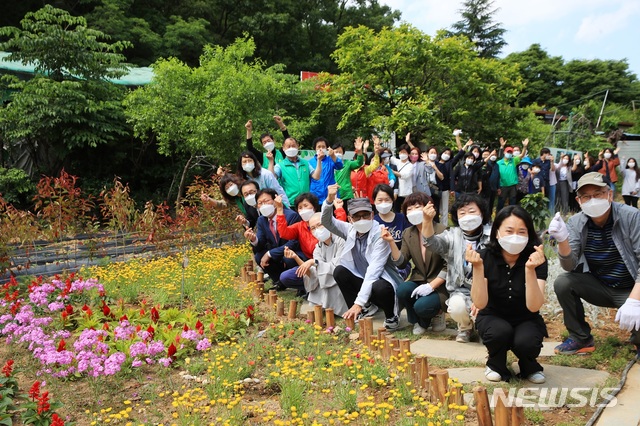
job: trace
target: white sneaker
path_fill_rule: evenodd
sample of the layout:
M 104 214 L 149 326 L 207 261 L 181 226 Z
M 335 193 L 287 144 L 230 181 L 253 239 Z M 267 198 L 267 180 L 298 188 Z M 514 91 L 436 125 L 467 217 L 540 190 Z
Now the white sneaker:
M 456 337 L 456 342 L 463 343 L 469 343 L 471 340 L 471 330 L 460 330 L 462 331 L 458 331 L 458 333 Z
M 422 335 L 427 332 L 427 329 L 421 327 L 419 323 L 415 323 L 413 329 L 413 335 Z
M 531 382 L 535 384 L 541 384 L 545 383 L 546 379 L 545 374 L 541 371 L 529 375 L 527 379 Z
M 441 312 L 431 319 L 431 323 L 432 331 L 435 332 L 443 332 L 446 328 L 445 314 L 443 310 Z
M 490 381 L 494 382 L 498 382 L 502 380 L 502 378 L 500 374 L 489 367 L 486 367 L 485 372 L 485 377 Z

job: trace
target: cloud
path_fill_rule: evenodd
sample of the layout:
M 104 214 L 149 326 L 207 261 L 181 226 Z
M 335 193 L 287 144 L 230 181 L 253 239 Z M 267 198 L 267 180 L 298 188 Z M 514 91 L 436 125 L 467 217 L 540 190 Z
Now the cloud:
M 628 2 L 621 5 L 619 9 L 609 13 L 588 16 L 583 18 L 580 26 L 575 35 L 574 40 L 581 42 L 591 42 L 596 41 L 612 33 L 623 30 L 628 26 L 634 15 L 640 12 L 640 4 Z

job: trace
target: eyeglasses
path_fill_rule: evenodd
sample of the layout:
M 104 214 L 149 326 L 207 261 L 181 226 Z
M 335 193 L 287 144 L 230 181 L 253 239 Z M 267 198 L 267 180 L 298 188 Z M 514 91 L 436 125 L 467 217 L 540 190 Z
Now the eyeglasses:
M 581 201 L 579 202 L 583 203 L 587 202 L 594 198 L 599 199 L 605 198 L 608 194 L 608 191 L 598 191 L 591 194 L 578 195 L 577 198 Z
M 274 204 L 274 200 L 272 199 L 265 199 L 267 200 L 262 200 L 257 202 L 257 206 L 259 207 L 266 204 Z
M 371 218 L 371 212 L 367 212 L 363 214 L 357 214 L 352 216 L 353 223 L 361 220 L 367 220 Z

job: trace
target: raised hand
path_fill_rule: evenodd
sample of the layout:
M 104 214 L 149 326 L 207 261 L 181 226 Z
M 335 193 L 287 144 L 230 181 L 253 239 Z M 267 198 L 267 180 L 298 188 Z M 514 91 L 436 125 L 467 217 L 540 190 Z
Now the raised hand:
M 338 191 L 340 187 L 338 184 L 332 184 L 327 187 L 328 193 L 327 191 L 327 196 L 326 201 L 329 203 L 335 202 L 334 201 L 338 193 Z
M 217 173 L 218 176 L 224 176 L 226 173 L 226 169 L 224 167 L 220 166 L 219 166 L 216 173 Z
M 357 137 L 354 144 L 354 148 L 358 151 L 362 151 L 363 143 L 363 141 L 361 137 Z
M 385 241 L 389 243 L 394 242 L 394 240 L 393 236 L 387 227 L 383 226 L 381 229 L 381 238 Z
M 368 150 L 370 143 L 368 139 L 364 141 L 364 143 L 363 147 L 365 152 Z
M 334 205 L 336 209 L 338 209 L 343 208 L 344 204 L 344 201 L 342 199 L 338 198 L 337 197 L 334 201 Z
M 432 163 L 430 162 L 428 154 L 426 152 L 422 152 L 421 155 L 421 160 L 427 164 L 431 165 Z
M 273 151 L 268 151 L 264 153 L 264 154 L 268 160 L 269 163 L 273 163 L 274 161 L 274 156 Z
M 257 238 L 257 237 L 254 231 L 250 228 L 244 232 L 244 237 L 250 242 L 255 242 Z
M 408 132 L 405 137 L 405 141 L 408 143 L 410 143 L 410 139 L 411 141 L 410 136 L 411 134 L 412 133 Z
M 431 201 L 427 203 L 427 204 L 423 209 L 423 216 L 425 221 L 432 222 L 436 215 L 436 211 L 432 202 Z
M 529 143 L 529 139 L 527 137 L 526 139 L 522 141 L 522 145 L 525 147 L 527 147 Z
M 505 138 L 500 137 L 499 142 L 500 142 L 500 146 L 503 147 L 506 145 L 507 140 L 503 139 Z
M 326 154 L 324 149 L 318 149 L 317 152 L 317 157 L 319 161 L 320 161 L 325 158 Z
M 559 212 L 557 212 L 554 217 L 549 224 L 548 231 L 549 235 L 555 239 L 559 243 L 564 241 L 568 239 L 569 235 L 568 229 L 564 221 Z
M 483 265 L 483 261 L 478 252 L 473 249 L 471 244 L 467 244 L 467 247 L 465 253 L 465 260 L 474 266 L 478 266 Z
M 279 211 L 283 210 L 282 196 L 281 195 L 277 195 L 274 199 L 274 205 L 277 211 Z
M 534 269 L 544 263 L 546 259 L 543 248 L 543 244 L 534 247 L 535 251 L 531 254 L 525 265 L 526 268 Z
M 252 120 L 248 120 L 245 125 L 246 130 L 251 131 L 253 130 L 252 125 Z

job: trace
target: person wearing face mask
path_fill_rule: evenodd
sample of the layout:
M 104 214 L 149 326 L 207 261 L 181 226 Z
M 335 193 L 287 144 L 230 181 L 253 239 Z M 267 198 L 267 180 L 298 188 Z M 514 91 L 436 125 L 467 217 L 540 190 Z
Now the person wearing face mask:
M 474 193 L 479 194 L 482 190 L 482 181 L 479 172 L 484 164 L 483 160 L 476 161 L 474 154 L 470 152 L 465 155 L 464 162 L 458 165 L 453 171 L 451 178 L 451 187 L 454 188 L 456 195 L 456 199 L 463 194 L 467 194 Z
M 363 142 L 362 138 L 357 138 L 354 143 L 355 153 L 355 158 L 352 160 L 345 160 L 343 157 L 345 150 L 341 144 L 334 144 L 333 147 L 335 154 L 343 161 L 343 168 L 339 170 L 335 170 L 335 181 L 340 187 L 339 198 L 345 201 L 354 198 L 353 188 L 351 184 L 351 173 L 362 167 L 364 163 L 363 146 Z
M 501 151 L 504 150 L 504 157 L 497 162 L 500 180 L 499 180 L 497 212 L 499 212 L 505 205 L 516 205 L 516 198 L 518 179 L 518 166 L 522 158 L 521 156 L 514 156 L 514 150 L 512 146 L 506 144 L 506 140 L 500 138 Z M 527 149 L 529 140 L 525 139 L 522 143 L 525 150 Z
M 492 218 L 496 197 L 499 185 L 499 169 L 496 163 L 497 161 L 497 154 L 496 150 L 485 149 L 482 154 L 482 156 L 484 163 L 479 173 L 482 184 L 482 190 L 480 194 L 484 200 L 488 200 L 487 207 L 488 208 L 486 217 Z
M 284 152 L 280 149 L 275 149 L 275 142 L 273 136 L 268 132 L 260 135 L 260 142 L 265 151 L 260 151 L 254 147 L 252 138 L 253 130 L 253 125 L 252 120 L 248 120 L 245 125 L 246 133 L 246 142 L 247 150 L 255 155 L 260 165 L 265 169 L 269 169 L 269 160 L 267 154 L 269 154 L 273 157 L 276 164 L 282 161 L 285 157 Z M 277 115 L 273 117 L 283 135 L 283 140 L 287 140 L 290 136 L 286 127 L 281 117 Z
M 410 226 L 403 213 L 396 213 L 392 210 L 394 199 L 393 189 L 389 185 L 383 184 L 378 184 L 373 191 L 373 196 L 376 213 L 374 220 L 380 224 L 385 226 L 399 247 L 401 247 L 403 234 L 404 230 Z
M 391 250 L 391 258 L 397 268 L 401 270 L 411 266 L 411 260 L 414 266 L 408 280 L 400 284 L 397 290 L 398 301 L 405 306 L 409 323 L 413 324 L 413 335 L 423 335 L 431 325 L 433 332 L 443 332 L 446 327 L 445 318 L 446 302 L 448 295 L 445 284 L 447 272 L 446 263 L 442 257 L 423 245 L 421 231 L 424 218 L 422 209 L 433 200 L 424 193 L 417 192 L 407 196 L 401 210 L 410 218 L 411 225 L 403 234 L 403 243 L 401 247 L 396 244 L 391 233 L 387 230 L 382 231 L 382 238 L 389 243 Z M 447 228 L 441 224 L 434 224 L 436 234 L 441 233 Z
M 617 155 L 620 149 L 619 147 L 614 150 L 609 147 L 598 153 L 598 161 L 591 169 L 591 171 L 595 171 L 601 173 L 604 177 L 604 181 L 608 184 L 612 191 L 615 191 L 615 184 L 618 179 L 616 169 L 620 164 L 620 160 Z
M 444 175 L 437 166 L 438 156 L 438 149 L 434 146 L 427 148 L 427 152 L 422 154 L 422 159 L 425 164 L 425 168 L 426 182 L 429 188 L 431 198 L 436 208 L 438 216 L 441 202 L 442 192 L 442 180 L 444 179 Z M 448 190 L 446 195 L 448 197 Z
M 532 194 L 540 193 L 545 194 L 545 184 L 544 180 L 541 175 L 540 170 L 540 166 L 534 165 L 531 169 L 531 175 L 529 183 L 529 193 Z
M 555 348 L 556 353 L 567 354 L 594 352 L 595 347 L 590 325 L 586 321 L 582 300 L 597 306 L 619 308 L 614 321 L 619 322 L 620 328 L 631 332 L 630 342 L 636 345 L 636 351 L 640 348 L 640 212 L 635 208 L 613 201 L 613 192 L 604 180 L 604 175 L 597 172 L 588 172 L 580 178 L 577 185 L 577 199 L 583 211 L 572 216 L 566 225 L 558 213 L 550 222 L 548 232 L 558 243 L 558 255 L 561 267 L 567 272 L 560 274 L 555 280 L 554 289 L 564 314 L 564 323 L 569 333 L 569 338 Z
M 586 171 L 585 170 L 584 164 L 580 155 L 576 153 L 573 157 L 571 168 L 572 192 L 575 193 L 577 187 L 577 183 L 579 179 L 583 176 Z M 570 211 L 574 213 L 580 211 L 579 205 L 574 196 L 569 196 L 569 207 Z
M 370 305 L 383 310 L 385 315 L 384 327 L 388 330 L 396 330 L 399 325 L 397 304 L 395 290 L 403 280 L 389 258 L 391 251 L 390 247 L 381 237 L 381 226 L 374 221 L 372 208 L 368 198 L 354 198 L 348 202 L 348 223 L 336 220 L 332 214 L 334 200 L 339 189 L 337 185 L 333 185 L 328 188 L 328 195 L 322 206 L 321 222 L 331 233 L 346 240 L 340 262 L 334 271 L 334 278 L 340 288 L 346 303 L 350 307 L 343 316 L 346 319 L 350 318 L 359 319 L 372 313 L 364 307 Z
M 269 170 L 262 167 L 254 154 L 248 151 L 244 151 L 240 156 L 238 161 L 236 174 L 243 180 L 252 180 L 258 183 L 259 188 L 273 188 L 278 194 L 282 196 L 283 202 L 287 207 L 291 206 L 284 190 L 273 173 Z
M 300 265 L 296 273 L 302 277 L 309 304 L 321 306 L 325 309 L 333 308 L 335 315 L 342 316 L 348 309 L 342 293 L 333 276 L 334 270 L 339 265 L 344 246 L 345 240 L 331 233 L 321 223 L 321 213 L 315 213 L 309 221 L 309 227 L 313 235 L 318 241 L 314 249 L 311 261 L 303 262 L 297 254 L 291 250 L 285 249 L 285 256 L 293 258 Z
M 372 189 L 370 186 L 369 179 L 374 171 L 378 169 L 380 165 L 380 156 L 381 148 L 378 143 L 374 142 L 374 152 L 370 155 L 366 154 L 369 146 L 369 141 L 366 139 L 362 145 L 363 149 L 364 163 L 360 168 L 351 172 L 350 179 L 352 189 L 355 198 L 361 198 L 365 197 L 369 198 L 371 203 L 373 203 L 372 194 Z M 361 141 L 363 139 L 359 138 L 357 140 Z
M 555 165 L 554 156 L 550 153 L 550 149 L 545 147 L 540 150 L 540 156 L 533 161 L 533 164 L 539 168 L 541 177 L 545 183 L 545 195 L 549 200 L 548 208 L 552 216 L 555 212 L 556 196 L 556 189 L 557 179 L 555 171 Z
M 387 171 L 387 176 L 389 181 L 389 185 L 394 191 L 394 200 L 398 192 L 398 181 L 394 173 L 393 174 L 394 170 L 398 171 L 394 166 L 390 164 L 390 158 L 393 156 L 391 152 L 388 148 L 385 148 L 380 156 L 380 159 Z
M 422 233 L 426 247 L 444 258 L 447 263 L 446 289 L 450 296 L 447 302 L 448 312 L 458 325 L 458 333 L 456 337 L 456 342 L 467 343 L 471 340 L 473 327 L 472 316 L 472 304 L 470 296 L 472 281 L 472 269 L 470 264 L 464 259 L 465 249 L 469 243 L 475 251 L 483 248 L 489 237 L 488 230 L 483 225 L 489 221 L 485 216 L 487 209 L 485 201 L 478 194 L 467 194 L 459 197 L 452 207 L 451 216 L 454 226 L 439 234 L 435 233 L 433 222 L 435 215 L 435 210 L 432 204 L 428 203 L 423 210 L 424 217 L 422 227 Z
M 284 287 L 296 289 L 298 297 L 305 294 L 303 282 L 303 275 L 313 261 L 312 255 L 317 241 L 313 235 L 309 228 L 308 222 L 312 215 L 319 211 L 320 207 L 317 196 L 310 192 L 299 195 L 295 200 L 294 205 L 294 211 L 297 211 L 302 220 L 298 222 L 288 225 L 284 211 L 283 198 L 279 196 L 274 199 L 274 203 L 276 210 L 276 221 L 278 233 L 282 239 L 298 241 L 302 253 L 305 257 L 291 257 L 293 260 L 302 259 L 304 267 L 299 273 L 300 266 L 289 269 L 283 272 L 280 277 L 280 281 Z
M 531 177 L 531 167 L 532 163 L 529 157 L 524 157 L 521 161 L 517 168 L 518 172 L 518 182 L 517 189 L 516 202 L 518 205 L 524 197 L 529 194 L 530 183 Z
M 310 192 L 310 185 L 311 179 L 319 180 L 322 172 L 321 166 L 314 169 L 311 168 L 307 160 L 299 157 L 299 145 L 296 139 L 290 137 L 284 141 L 283 148 L 286 157 L 280 162 L 275 164 L 273 156 L 269 156 L 269 168 L 280 181 L 289 200 L 294 200 L 299 195 L 303 193 Z
M 621 191 L 625 204 L 637 208 L 638 204 L 638 198 L 640 190 L 640 168 L 638 166 L 635 158 L 629 158 L 628 162 L 625 158 L 622 158 L 621 163 L 625 165 L 625 168 L 620 167 L 620 173 L 623 178 L 623 182 Z
M 557 206 L 562 215 L 567 215 L 569 211 L 569 200 L 573 191 L 573 185 L 571 169 L 571 158 L 567 153 L 561 156 L 559 163 L 555 164 L 555 171 L 557 182 L 556 186 L 557 190 Z
M 539 312 L 545 300 L 545 288 L 548 271 L 548 267 L 541 242 L 534 228 L 533 220 L 526 210 L 517 205 L 505 207 L 497 213 L 486 248 L 479 251 L 468 245 L 465 255 L 465 260 L 473 266 L 473 283 L 471 289 L 471 297 L 478 312 L 476 319 L 476 328 L 488 352 L 485 375 L 489 381 L 509 381 L 512 374 L 507 365 L 507 353 L 510 349 L 518 359 L 520 377 L 536 384 L 544 383 L 546 379 L 541 365 L 537 360 L 541 350 L 543 338 L 548 336 L 545 323 Z
M 257 206 L 261 216 L 257 219 L 256 231 L 247 228 L 244 235 L 253 247 L 255 261 L 269 276 L 273 281 L 273 288 L 280 290 L 286 289 L 279 280 L 283 272 L 296 266 L 296 261 L 284 257 L 284 247 L 288 247 L 306 259 L 300 248 L 298 240 L 288 240 L 281 236 L 276 215 L 276 198 L 280 196 L 273 189 L 267 188 L 256 193 Z M 289 227 L 301 220 L 298 213 L 283 207 L 283 213 L 286 223 Z
M 441 223 L 448 227 L 449 217 L 449 207 L 450 195 L 455 195 L 451 184 L 451 176 L 455 167 L 465 154 L 465 150 L 474 143 L 470 138 L 464 146 L 461 144 L 461 130 L 456 128 L 453 132 L 458 150 L 453 158 L 451 149 L 445 148 L 442 152 L 439 160 L 436 164 L 442 175 L 442 179 L 440 182 L 441 195 L 439 208 L 436 208 L 436 217 L 439 217 Z
M 431 190 L 429 184 L 427 172 L 427 166 L 426 161 L 428 161 L 428 155 L 422 152 L 420 148 L 412 144 L 410 135 L 412 133 L 407 133 L 405 138 L 406 142 L 410 149 L 409 159 L 413 166 L 412 175 L 412 192 L 423 192 L 430 196 L 431 196 Z
M 337 156 L 334 150 L 330 147 L 326 138 L 322 137 L 316 137 L 313 142 L 313 149 L 317 152 L 309 161 L 309 167 L 312 174 L 310 185 L 310 191 L 316 195 L 321 204 L 326 197 L 327 189 L 328 186 L 336 183 L 335 176 L 335 171 L 343 168 L 343 164 L 342 159 Z M 319 178 L 314 178 L 316 169 L 320 169 L 320 173 Z
M 390 163 L 396 167 L 397 171 L 393 172 L 398 180 L 398 195 L 394 203 L 394 211 L 400 211 L 402 203 L 405 197 L 412 193 L 413 189 L 413 165 L 409 160 L 410 147 L 406 144 L 402 144 L 398 149 L 398 158 L 394 157 L 390 157 Z

